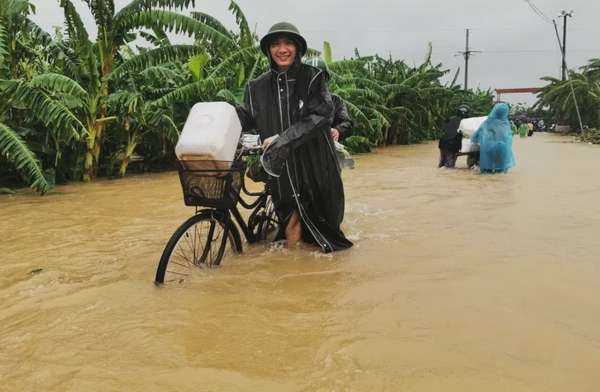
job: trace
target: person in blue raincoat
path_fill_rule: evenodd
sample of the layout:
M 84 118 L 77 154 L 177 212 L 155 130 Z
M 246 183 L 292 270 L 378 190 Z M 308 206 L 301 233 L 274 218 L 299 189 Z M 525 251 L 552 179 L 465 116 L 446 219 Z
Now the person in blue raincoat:
M 515 165 L 515 161 L 512 149 L 512 132 L 509 117 L 509 108 L 507 104 L 503 103 L 499 103 L 494 106 L 487 119 L 480 127 L 471 138 L 472 142 L 480 144 L 480 169 L 482 173 L 495 173 L 500 172 L 505 173 Z

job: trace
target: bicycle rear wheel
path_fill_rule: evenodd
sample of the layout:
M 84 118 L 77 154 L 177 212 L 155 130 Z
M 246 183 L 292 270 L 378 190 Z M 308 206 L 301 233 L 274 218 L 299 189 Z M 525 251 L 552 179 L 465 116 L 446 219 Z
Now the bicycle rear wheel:
M 214 267 L 219 265 L 224 254 L 228 238 L 234 251 L 239 252 L 241 248 L 241 242 L 237 228 L 231 221 L 228 213 L 220 211 L 211 210 L 202 212 L 190 218 L 179 227 L 167 242 L 158 266 L 155 279 L 155 283 L 181 283 L 186 280 L 196 267 Z

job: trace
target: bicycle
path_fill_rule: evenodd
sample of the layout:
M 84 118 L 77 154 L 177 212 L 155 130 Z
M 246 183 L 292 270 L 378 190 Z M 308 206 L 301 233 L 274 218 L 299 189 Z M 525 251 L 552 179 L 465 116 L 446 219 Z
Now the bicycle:
M 264 188 L 261 192 L 251 192 L 247 190 L 244 179 L 246 170 L 245 157 L 259 156 L 262 150 L 259 146 L 259 142 L 257 138 L 251 146 L 243 146 L 229 168 L 223 162 L 207 161 L 178 161 L 178 171 L 186 205 L 195 207 L 195 214 L 185 221 L 172 235 L 165 246 L 157 268 L 155 279 L 156 284 L 174 283 L 182 283 L 192 272 L 194 268 L 205 266 L 210 268 L 219 266 L 224 255 L 228 240 L 235 253 L 243 253 L 241 233 L 249 244 L 275 239 L 279 226 L 269 186 L 266 182 Z M 239 206 L 251 211 L 247 221 L 242 217 Z M 256 199 L 248 203 L 240 196 L 241 192 Z

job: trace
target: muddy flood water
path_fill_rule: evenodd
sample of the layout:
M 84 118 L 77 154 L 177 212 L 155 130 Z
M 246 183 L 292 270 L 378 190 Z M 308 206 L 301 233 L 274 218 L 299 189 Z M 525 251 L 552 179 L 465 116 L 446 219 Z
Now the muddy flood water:
M 326 257 L 309 247 L 290 251 L 264 245 L 248 247 L 243 255 L 227 255 L 218 270 L 200 270 L 180 287 L 155 287 L 153 280 L 159 256 L 171 233 L 194 211 L 184 206 L 176 172 L 58 187 L 43 198 L 27 192 L 0 198 L 0 391 L 8 391 L 592 391 L 600 391 L 600 147 L 571 143 L 569 138 L 538 133 L 529 139 L 515 139 L 516 168 L 507 175 L 483 176 L 465 168 L 465 158 L 459 158 L 460 170 L 438 170 L 436 144 L 389 148 L 357 158 L 357 169 L 344 173 L 347 206 L 344 230 L 356 245 L 351 250 Z

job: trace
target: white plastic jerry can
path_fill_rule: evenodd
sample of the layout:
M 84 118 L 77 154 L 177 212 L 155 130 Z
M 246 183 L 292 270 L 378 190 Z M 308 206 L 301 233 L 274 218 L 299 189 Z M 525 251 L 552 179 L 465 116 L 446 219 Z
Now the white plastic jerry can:
M 190 112 L 175 148 L 176 157 L 181 160 L 206 161 L 207 169 L 229 169 L 234 158 L 241 132 L 241 125 L 235 108 L 227 102 L 202 102 L 194 105 Z

